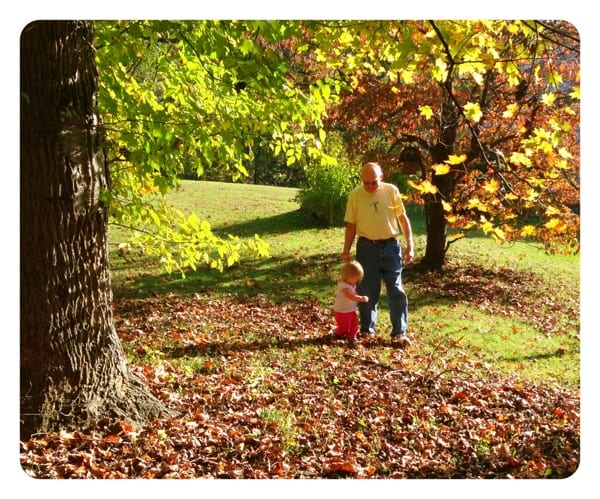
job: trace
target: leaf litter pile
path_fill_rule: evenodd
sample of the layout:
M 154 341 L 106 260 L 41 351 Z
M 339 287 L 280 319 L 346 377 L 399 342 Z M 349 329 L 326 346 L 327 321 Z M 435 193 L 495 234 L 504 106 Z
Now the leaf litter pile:
M 178 415 L 137 429 L 123 422 L 106 420 L 87 430 L 39 436 L 21 444 L 21 464 L 29 475 L 40 478 L 549 478 L 563 478 L 575 473 L 579 462 L 579 390 L 562 390 L 536 385 L 495 373 L 486 363 L 462 355 L 459 342 L 447 340 L 426 347 L 416 344 L 405 350 L 392 347 L 388 338 L 382 335 L 353 349 L 333 337 L 330 311 L 308 300 L 280 305 L 259 297 L 245 303 L 210 296 L 165 294 L 143 299 L 122 299 L 115 301 L 115 323 L 133 370 Z

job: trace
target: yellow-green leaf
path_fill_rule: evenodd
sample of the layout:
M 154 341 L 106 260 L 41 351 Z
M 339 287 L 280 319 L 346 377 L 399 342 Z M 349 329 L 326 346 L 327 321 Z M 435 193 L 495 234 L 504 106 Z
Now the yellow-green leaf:
M 493 229 L 493 237 L 496 239 L 504 241 L 506 240 L 506 237 L 504 232 L 501 228 L 497 227 Z
M 546 215 L 551 216 L 558 215 L 560 214 L 560 210 L 557 208 L 553 206 L 549 206 L 546 210 L 545 213 Z
M 450 165 L 446 164 L 434 164 L 436 165 L 431 165 L 434 170 L 436 175 L 444 175 L 450 172 Z
M 516 104 L 509 104 L 506 109 L 502 115 L 503 118 L 512 118 L 518 110 L 518 105 Z
M 435 65 L 432 69 L 432 75 L 436 81 L 444 81 L 447 76 L 447 63 L 440 58 L 436 58 Z
M 406 69 L 401 70 L 401 76 L 402 82 L 406 84 L 410 84 L 414 82 L 414 72 Z
M 574 99 L 580 99 L 580 88 L 581 87 L 577 86 L 576 87 L 575 86 L 570 94 L 569 92 L 569 96 Z
M 427 180 L 425 180 L 419 184 L 415 183 L 416 182 L 410 181 L 408 182 L 410 186 L 425 194 L 429 193 L 434 194 L 438 192 L 438 191 L 437 187 Z
M 478 103 L 468 103 L 464 105 L 465 115 L 470 121 L 477 122 L 482 118 L 483 114 Z
M 550 92 L 551 93 L 546 93 L 542 95 L 541 99 L 544 104 L 548 106 L 549 106 L 553 105 L 556 100 L 556 96 L 554 93 Z
M 419 107 L 420 115 L 425 117 L 428 121 L 433 115 L 433 111 L 431 107 L 427 105 L 425 105 Z
M 534 236 L 536 233 L 536 229 L 533 225 L 527 225 L 523 227 L 522 228 L 520 232 L 521 237 L 525 237 Z
M 466 154 L 461 154 L 463 155 L 450 155 L 446 161 L 447 165 L 457 165 L 463 163 L 467 158 Z
M 488 210 L 486 206 L 477 198 L 470 198 L 468 204 L 468 208 L 471 209 L 475 209 L 482 212 L 487 212 Z
M 319 131 L 319 137 L 322 143 L 324 143 L 326 139 L 326 133 L 324 129 L 322 128 L 320 128 Z
M 510 157 L 510 162 L 515 164 L 518 165 L 530 166 L 531 164 L 531 160 L 523 153 L 517 152 L 513 152 Z
M 482 187 L 486 192 L 492 193 L 497 192 L 499 188 L 499 184 L 497 180 L 496 179 L 492 179 L 489 181 L 484 183 Z

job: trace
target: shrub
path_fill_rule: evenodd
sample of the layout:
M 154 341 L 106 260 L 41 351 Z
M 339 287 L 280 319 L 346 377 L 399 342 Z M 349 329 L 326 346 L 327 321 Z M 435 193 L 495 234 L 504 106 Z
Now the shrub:
M 359 177 L 359 167 L 352 165 L 349 161 L 341 145 L 341 139 L 334 135 L 329 138 L 328 151 L 332 156 L 333 160 L 324 164 L 311 164 L 306 167 L 306 180 L 305 185 L 301 187 L 296 199 L 300 204 L 302 209 L 310 213 L 329 226 L 342 225 L 345 211 L 347 197 L 349 193 L 357 184 Z

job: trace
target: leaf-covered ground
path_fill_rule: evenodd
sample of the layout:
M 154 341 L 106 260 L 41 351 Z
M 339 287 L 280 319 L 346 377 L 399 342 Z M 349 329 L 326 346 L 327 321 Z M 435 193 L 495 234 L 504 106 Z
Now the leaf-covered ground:
M 180 413 L 177 417 L 141 428 L 107 420 L 86 431 L 41 436 L 20 444 L 22 468 L 32 477 L 47 478 L 511 478 L 568 477 L 576 471 L 579 461 L 580 429 L 579 390 L 559 390 L 499 375 L 489 365 L 462 353 L 460 343 L 440 339 L 426 348 L 418 343 L 405 350 L 393 348 L 384 335 L 353 349 L 331 337 L 331 313 L 315 303 L 301 301 L 281 306 L 258 297 L 246 303 L 220 297 L 169 294 L 140 299 L 119 299 L 115 304 L 116 325 L 133 368 L 158 397 Z

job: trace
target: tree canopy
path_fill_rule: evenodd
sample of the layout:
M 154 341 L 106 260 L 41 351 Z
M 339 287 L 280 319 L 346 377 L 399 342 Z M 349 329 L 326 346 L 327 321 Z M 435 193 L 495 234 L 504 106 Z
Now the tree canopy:
M 269 250 L 258 237 L 251 241 L 217 238 L 200 216 L 183 214 L 169 207 L 162 195 L 176 186 L 177 175 L 190 166 L 199 173 L 214 165 L 230 172 L 232 180 L 244 179 L 247 163 L 258 148 L 267 145 L 275 154 L 284 153 L 288 164 L 336 161 L 323 152 L 328 129 L 344 130 L 349 150 L 359 159 L 376 158 L 389 169 L 402 172 L 401 151 L 409 147 L 419 155 L 420 167 L 410 181 L 413 198 L 425 203 L 430 222 L 427 251 L 436 267 L 442 262 L 449 243 L 463 237 L 469 230 L 479 229 L 500 241 L 528 238 L 540 239 L 550 250 L 579 249 L 579 37 L 574 27 L 566 22 L 516 21 L 250 21 L 131 21 L 95 23 L 97 58 L 100 80 L 99 113 L 104 117 L 113 182 L 105 194 L 115 223 L 139 228 L 136 241 L 162 257 L 168 268 L 194 268 L 201 261 L 219 269 L 237 262 L 244 248 L 263 255 Z
M 136 240 L 162 257 L 168 268 L 194 266 L 201 261 L 218 268 L 237 261 L 244 246 L 264 255 L 268 248 L 258 239 L 244 242 L 216 237 L 211 231 L 209 224 L 193 214 L 188 216 L 169 207 L 161 196 L 176 185 L 178 174 L 191 165 L 201 174 L 204 169 L 214 164 L 231 173 L 231 178 L 236 181 L 246 175 L 245 161 L 252 158 L 257 147 L 266 137 L 276 154 L 283 150 L 289 164 L 319 156 L 323 135 L 321 131 L 328 104 L 335 95 L 324 81 L 299 72 L 292 67 L 294 48 L 290 41 L 302 36 L 301 25 L 295 22 L 237 21 L 196 21 L 192 22 L 124 21 L 125 22 L 95 22 L 96 43 L 100 81 L 99 111 L 104 118 L 113 183 L 105 195 L 116 223 L 143 228 Z

